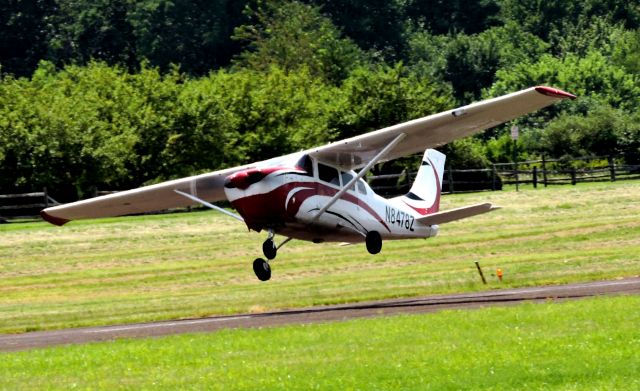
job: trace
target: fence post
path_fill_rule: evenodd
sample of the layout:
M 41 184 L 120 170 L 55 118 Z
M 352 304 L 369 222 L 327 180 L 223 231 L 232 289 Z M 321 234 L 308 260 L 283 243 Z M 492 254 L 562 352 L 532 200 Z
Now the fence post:
M 542 155 L 542 170 L 544 187 L 547 187 L 548 184 L 547 179 L 546 160 L 544 155 Z
M 450 165 L 448 172 L 449 187 L 449 191 L 452 195 L 454 192 L 454 186 L 453 179 L 452 168 Z
M 533 183 L 533 187 L 536 188 L 537 188 L 538 176 L 537 170 L 537 166 L 534 166 L 532 171 Z
M 492 191 L 495 191 L 496 189 L 496 178 L 497 176 L 495 164 L 492 164 Z
M 615 166 L 615 161 L 612 155 L 609 155 L 608 160 L 610 173 L 611 181 L 614 182 L 616 181 Z
M 576 185 L 576 170 L 573 166 L 571 169 L 570 175 L 571 173 L 571 181 L 572 185 Z

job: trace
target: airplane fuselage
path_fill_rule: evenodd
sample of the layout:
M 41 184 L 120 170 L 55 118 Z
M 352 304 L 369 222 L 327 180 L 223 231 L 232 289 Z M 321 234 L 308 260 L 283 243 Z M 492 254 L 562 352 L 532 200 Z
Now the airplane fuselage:
M 354 186 L 346 191 L 328 210 L 317 217 L 318 211 L 352 178 L 356 175 L 353 171 L 342 171 L 336 168 L 314 160 L 305 155 L 299 155 L 293 160 L 276 166 L 252 168 L 230 175 L 225 184 L 226 196 L 234 207 L 243 218 L 249 229 L 259 231 L 269 229 L 276 233 L 292 238 L 316 242 L 363 242 L 368 231 L 378 231 L 383 239 L 423 238 L 435 236 L 438 230 L 437 226 L 427 226 L 419 222 L 410 207 L 396 199 L 385 199 L 379 196 L 362 180 L 358 180 Z

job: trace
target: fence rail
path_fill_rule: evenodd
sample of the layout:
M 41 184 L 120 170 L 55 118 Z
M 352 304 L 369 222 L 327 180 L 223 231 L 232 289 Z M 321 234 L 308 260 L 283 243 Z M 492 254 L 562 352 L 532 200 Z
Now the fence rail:
M 10 218 L 14 219 L 19 218 L 32 218 L 38 215 L 41 210 L 50 206 L 60 205 L 59 203 L 49 195 L 45 187 L 42 192 L 35 192 L 16 194 L 10 194 L 0 195 L 0 222 L 3 222 Z
M 515 163 L 494 163 L 491 168 L 473 169 L 457 169 L 450 167 L 446 168 L 443 179 L 443 192 L 448 193 L 487 190 L 501 190 L 503 185 L 529 185 L 535 188 L 539 185 L 545 187 L 553 185 L 573 185 L 584 182 L 595 182 L 640 179 L 640 165 L 627 164 L 621 163 L 622 158 L 608 157 L 588 157 L 569 160 L 551 159 L 534 160 Z M 388 196 L 407 193 L 417 172 L 404 172 L 399 174 L 390 174 L 371 176 L 367 178 L 371 186 L 375 191 Z

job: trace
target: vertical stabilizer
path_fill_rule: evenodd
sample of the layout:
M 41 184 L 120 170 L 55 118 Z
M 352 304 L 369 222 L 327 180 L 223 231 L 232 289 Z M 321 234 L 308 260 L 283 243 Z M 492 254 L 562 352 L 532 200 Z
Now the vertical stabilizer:
M 423 157 L 421 164 L 414 182 L 409 192 L 405 195 L 400 197 L 402 201 L 422 216 L 438 212 L 441 192 L 446 155 L 439 152 L 433 149 L 427 149 Z

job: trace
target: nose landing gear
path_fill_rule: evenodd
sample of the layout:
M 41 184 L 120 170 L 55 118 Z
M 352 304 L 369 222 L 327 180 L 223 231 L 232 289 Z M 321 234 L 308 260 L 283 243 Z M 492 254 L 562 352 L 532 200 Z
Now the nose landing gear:
M 269 260 L 274 260 L 277 254 L 277 248 L 273 239 L 272 233 L 271 236 L 266 240 L 264 242 L 262 246 L 263 253 L 265 257 Z
M 270 279 L 271 275 L 271 270 L 269 262 L 270 261 L 276 258 L 278 249 L 292 239 L 290 237 L 286 239 L 277 247 L 274 240 L 274 234 L 273 230 L 268 230 L 269 234 L 267 239 L 263 243 L 262 247 L 263 253 L 267 260 L 260 258 L 255 259 L 253 263 L 253 270 L 257 277 L 261 281 L 266 281 Z
M 253 263 L 253 270 L 257 277 L 261 281 L 266 281 L 270 279 L 271 275 L 271 269 L 269 263 L 265 260 L 261 258 L 256 258 Z

